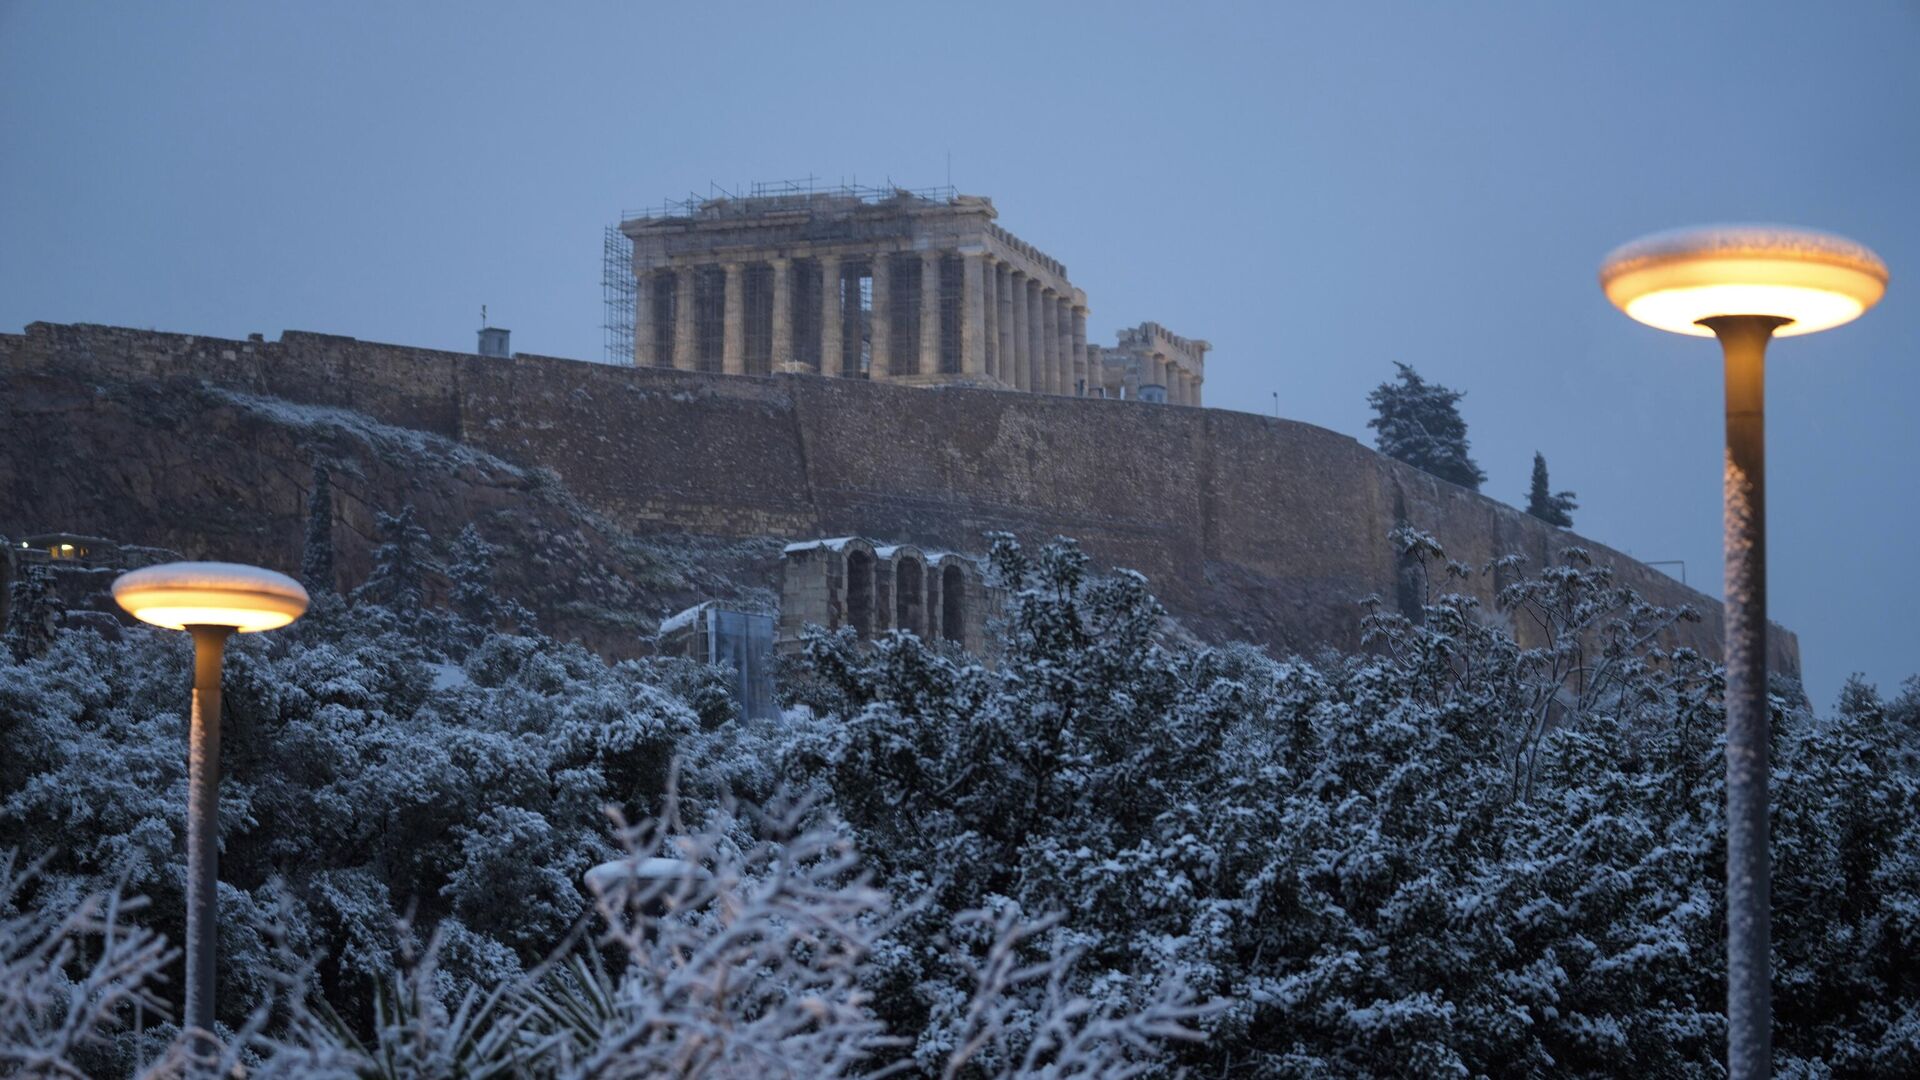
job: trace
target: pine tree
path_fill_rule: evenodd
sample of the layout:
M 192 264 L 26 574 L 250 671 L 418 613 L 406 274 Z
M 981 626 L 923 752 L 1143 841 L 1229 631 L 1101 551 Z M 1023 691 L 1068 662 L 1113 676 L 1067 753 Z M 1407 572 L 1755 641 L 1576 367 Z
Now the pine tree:
M 1470 457 L 1466 425 L 1457 406 L 1464 394 L 1424 380 L 1408 364 L 1396 363 L 1398 381 L 1382 383 L 1367 396 L 1377 415 L 1367 425 L 1376 430 L 1376 447 L 1384 454 L 1414 466 L 1433 475 L 1475 491 L 1487 477 Z
M 469 523 L 463 528 L 452 546 L 449 574 L 452 581 L 452 599 L 455 610 L 468 621 L 485 626 L 492 625 L 500 609 L 493 596 L 493 563 L 494 547 L 483 538 L 473 524 Z
M 1535 451 L 1527 512 L 1531 515 L 1553 525 L 1569 529 L 1573 524 L 1571 511 L 1578 508 L 1575 493 L 1568 491 L 1550 493 L 1548 470 L 1542 453 Z
M 415 510 L 409 502 L 398 514 L 392 515 L 381 512 L 376 515 L 376 529 L 381 541 L 374 555 L 372 573 L 354 594 L 354 600 L 373 600 L 402 613 L 417 613 L 424 600 L 424 586 L 427 573 L 436 569 L 431 556 L 432 542 L 430 534 L 415 521 Z
M 302 563 L 302 579 L 309 592 L 315 594 L 333 592 L 335 585 L 332 540 L 332 509 L 330 471 L 324 462 L 316 459 L 313 465 L 313 482 L 308 501 L 308 521 Z

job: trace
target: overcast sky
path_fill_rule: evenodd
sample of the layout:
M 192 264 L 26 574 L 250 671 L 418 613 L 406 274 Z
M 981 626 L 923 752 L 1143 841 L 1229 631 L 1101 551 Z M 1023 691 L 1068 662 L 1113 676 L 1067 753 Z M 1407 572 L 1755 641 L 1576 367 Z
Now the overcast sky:
M 470 350 L 482 302 L 522 352 L 601 357 L 600 233 L 622 210 L 719 185 L 793 177 L 955 187 L 994 198 L 1003 225 L 1062 261 L 1091 299 L 1090 339 L 1149 318 L 1214 344 L 1205 391 L 1209 406 L 1281 414 L 1367 438 L 1365 394 L 1401 361 L 1467 394 L 1463 407 L 1490 496 L 1521 503 L 1535 449 L 1579 499 L 1578 531 L 1645 559 L 1680 559 L 1691 583 L 1719 595 L 1721 386 L 1715 346 L 1635 325 L 1606 304 L 1593 277 L 1605 251 L 1644 232 L 1707 221 L 1783 221 L 1839 231 L 1878 250 L 1895 275 L 1887 300 L 1855 325 L 1776 346 L 1770 376 L 1771 613 L 1798 632 L 1815 701 L 1827 707 L 1850 670 L 1892 686 L 1920 669 L 1920 503 L 1911 466 L 1920 450 L 1920 105 L 1920 3 L 1454 4 L 827 4 L 15 4 L 0 0 L 0 329 L 80 320 L 229 336 L 302 328 L 408 344 Z

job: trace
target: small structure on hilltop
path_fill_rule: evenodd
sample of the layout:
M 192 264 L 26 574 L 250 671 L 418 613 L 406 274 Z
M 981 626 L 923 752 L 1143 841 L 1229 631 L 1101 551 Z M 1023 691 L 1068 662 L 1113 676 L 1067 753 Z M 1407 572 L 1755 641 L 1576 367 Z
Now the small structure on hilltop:
M 1065 265 L 999 226 L 992 199 L 941 188 L 917 191 L 849 186 L 820 189 L 792 182 L 754 185 L 746 195 L 684 200 L 626 216 L 607 236 L 603 283 L 610 351 L 629 341 L 634 365 L 731 374 L 816 374 L 927 386 L 962 385 L 1081 397 L 1114 397 L 1199 405 L 1206 344 L 1174 336 L 1152 322 L 1124 332 L 1105 364 L 1087 341 L 1088 298 L 1069 280 Z
M 1209 342 L 1178 336 L 1155 322 L 1147 322 L 1119 332 L 1117 345 L 1110 347 L 1090 347 L 1089 364 L 1094 380 L 1088 395 L 1182 405 L 1200 405 L 1206 352 L 1212 348 Z
M 890 631 L 910 632 L 929 642 L 949 642 L 977 656 L 987 654 L 989 620 L 998 616 L 1004 606 L 1003 591 L 986 583 L 983 562 L 976 557 L 903 545 L 883 545 L 859 536 L 791 543 L 784 550 L 782 603 L 775 643 L 776 650 L 787 653 L 799 648 L 804 628 L 812 624 L 832 631 L 848 626 L 862 639 L 872 639 Z
M 108 588 L 121 573 L 157 563 L 180 560 L 179 554 L 168 550 L 120 543 L 109 538 L 57 531 L 12 538 L 0 545 L 0 629 L 17 615 L 12 609 L 17 583 L 25 583 L 30 575 L 38 575 L 47 616 L 61 626 L 88 626 L 111 634 L 130 621 L 112 601 Z

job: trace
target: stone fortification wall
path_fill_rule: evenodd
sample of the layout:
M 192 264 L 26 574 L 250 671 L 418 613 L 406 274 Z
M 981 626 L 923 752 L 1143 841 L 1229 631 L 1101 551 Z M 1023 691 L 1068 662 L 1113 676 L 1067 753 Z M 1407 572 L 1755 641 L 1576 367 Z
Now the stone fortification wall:
M 976 550 L 988 530 L 1008 530 L 1032 540 L 1072 535 L 1101 563 L 1140 570 L 1173 612 L 1204 638 L 1248 638 L 1286 651 L 1358 645 L 1361 596 L 1411 604 L 1387 532 L 1403 521 L 1436 534 L 1454 557 L 1473 564 L 1514 551 L 1538 564 L 1579 543 L 1655 602 L 1693 604 L 1705 618 L 1683 631 L 1685 642 L 1717 656 L 1720 627 L 1718 603 L 1618 553 L 1380 456 L 1351 438 L 1315 426 L 1240 413 L 956 388 L 914 390 L 857 380 L 805 376 L 731 377 L 600 365 L 523 355 L 504 361 L 289 331 L 277 342 L 242 342 L 103 327 L 32 324 L 23 335 L 0 335 L 0 371 L 10 381 L 52 371 L 100 382 L 188 379 L 298 403 L 357 410 L 382 423 L 430 431 L 518 465 L 551 467 L 574 495 L 626 531 L 796 538 L 868 534 L 949 550 Z M 1782 669 L 1798 669 L 1797 642 L 1776 627 L 1773 662 Z M 86 520 L 31 521 L 32 528 L 110 531 Z M 1473 583 L 1488 599 L 1494 584 L 1481 576 Z M 29 453 L 0 433 L 7 454 Z M 297 566 L 297 546 L 279 560 Z M 174 534 L 167 545 L 194 553 Z

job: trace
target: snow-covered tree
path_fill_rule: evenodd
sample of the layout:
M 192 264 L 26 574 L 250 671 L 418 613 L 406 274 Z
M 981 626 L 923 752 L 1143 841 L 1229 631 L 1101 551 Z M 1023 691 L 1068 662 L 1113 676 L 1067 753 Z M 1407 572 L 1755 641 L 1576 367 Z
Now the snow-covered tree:
M 1382 453 L 1475 492 L 1487 478 L 1470 456 L 1466 424 L 1459 411 L 1459 401 L 1465 394 L 1425 380 L 1410 365 L 1396 362 L 1397 380 L 1381 383 L 1367 397 L 1377 416 L 1367 422 L 1376 432 L 1376 448 Z
M 1578 508 L 1575 494 L 1571 491 L 1551 492 L 1547 465 L 1542 453 L 1536 451 L 1533 462 L 1530 487 L 1526 509 L 1529 514 L 1550 524 L 1569 529 L 1573 524 L 1571 512 Z
M 432 554 L 432 536 L 416 522 L 414 507 L 409 502 L 398 514 L 376 513 L 376 528 L 380 543 L 374 552 L 372 573 L 354 593 L 355 601 L 374 600 L 404 615 L 419 611 L 424 601 L 427 575 L 438 570 Z
M 469 523 L 460 532 L 452 545 L 449 573 L 452 585 L 451 598 L 454 609 L 464 619 L 481 626 L 491 625 L 499 614 L 499 605 L 494 594 L 493 565 L 495 548 L 484 539 L 473 524 Z
M 1667 630 L 1694 613 L 1649 605 L 1579 550 L 1529 575 L 1515 559 L 1499 561 L 1507 584 L 1491 612 L 1449 584 L 1481 572 L 1450 561 L 1434 538 L 1407 530 L 1396 539 L 1412 564 L 1420 617 L 1379 609 L 1367 617 L 1368 654 L 1279 663 L 1246 647 L 1190 651 L 1160 643 L 1158 612 L 1136 576 L 1092 577 L 1071 547 L 1026 554 L 1002 544 L 994 562 L 1015 593 L 1001 670 L 959 664 L 901 636 L 867 646 L 819 635 L 809 645 L 814 703 L 842 720 L 804 728 L 785 750 L 785 766 L 820 776 L 887 889 L 928 894 L 925 921 L 902 927 L 876 1007 L 898 1027 L 920 1030 L 919 1061 L 935 1061 L 963 1026 L 945 962 L 916 950 L 956 910 L 1057 910 L 1086 954 L 1073 989 L 1096 1001 L 1130 1000 L 1173 977 L 1228 1003 L 1203 1023 L 1210 1038 L 1180 1055 L 1198 1071 L 1290 1076 L 1717 1075 L 1724 1027 L 1720 673 L 1695 653 L 1662 647 Z M 1791 753 L 1776 776 L 1783 813 L 1802 800 L 1822 808 L 1776 826 L 1783 849 L 1854 869 L 1775 886 L 1780 895 L 1827 888 L 1780 925 L 1781 986 L 1776 1022 L 1783 1070 L 1842 1061 L 1868 1075 L 1900 1075 L 1914 1059 L 1920 978 L 1909 928 L 1915 861 L 1892 835 L 1910 827 L 1913 768 L 1873 744 L 1827 739 L 1786 686 L 1774 722 Z M 1884 779 L 1840 795 L 1849 768 Z M 1868 717 L 1884 741 L 1910 730 Z M 1821 844 L 1836 829 L 1858 842 Z
M 1690 611 L 1652 606 L 1578 549 L 1548 567 L 1459 565 L 1429 535 L 1397 533 L 1417 613 L 1370 605 L 1362 652 L 1277 660 L 1252 647 L 1184 645 L 1137 574 L 1097 574 L 1070 543 L 1028 551 L 997 540 L 993 570 L 1011 592 L 994 669 L 904 635 L 869 643 L 816 634 L 785 693 L 808 703 L 770 724 L 687 704 L 699 672 L 660 660 L 611 663 L 545 637 L 477 631 L 454 615 L 404 619 L 372 599 L 320 608 L 285 631 L 234 639 L 227 668 L 219 1000 L 229 1056 L 256 1076 L 513 1074 L 607 1075 L 684 1060 L 736 1075 L 861 1075 L 895 1066 L 926 1076 L 1208 1075 L 1720 1076 L 1724 989 L 1723 677 L 1713 663 L 1663 642 Z M 178 981 L 136 957 L 63 1007 L 42 1008 L 112 950 L 94 924 L 58 922 L 123 886 L 152 900 L 115 917 L 131 930 L 180 927 L 185 635 L 131 627 L 120 641 L 60 628 L 42 655 L 0 662 L 0 847 L 35 865 L 31 887 L 0 888 L 0 1033 L 83 1076 L 127 1076 L 138 1059 L 180 1072 L 166 1050 Z M 1781 1074 L 1907 1076 L 1920 1068 L 1920 682 L 1887 697 L 1856 681 L 1824 720 L 1784 681 L 1774 693 L 1775 1045 Z M 623 853 L 697 861 L 713 878 L 664 910 L 582 885 L 585 868 Z M 109 993 L 149 993 L 143 1042 Z M 1504 585 L 1487 605 L 1458 586 L 1492 570 Z M 85 1017 L 98 1036 L 55 1032 L 61 1014 Z M 646 827 L 608 829 L 606 808 Z
M 43 889 L 38 866 L 22 865 L 17 851 L 0 851 L 0 1071 L 10 1076 L 88 1076 L 86 1066 L 100 1061 L 119 1030 L 131 1024 L 136 1008 L 159 1014 L 166 1006 L 157 993 L 164 967 L 178 957 L 160 934 L 136 921 L 144 902 L 123 898 L 117 889 L 79 894 L 64 889 Z
M 332 538 L 333 514 L 330 471 L 324 462 L 316 458 L 312 468 L 312 482 L 307 505 L 307 520 L 301 574 L 303 584 L 313 594 L 329 593 L 335 590 L 333 543 Z

